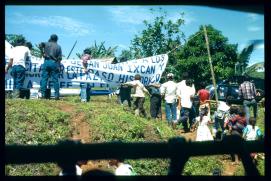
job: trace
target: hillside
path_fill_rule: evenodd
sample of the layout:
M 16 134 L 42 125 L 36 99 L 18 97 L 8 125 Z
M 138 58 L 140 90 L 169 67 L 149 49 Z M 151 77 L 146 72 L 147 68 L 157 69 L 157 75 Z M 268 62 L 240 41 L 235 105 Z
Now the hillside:
M 165 120 L 154 121 L 154 120 L 135 117 L 132 111 L 116 103 L 116 98 L 109 99 L 105 96 L 96 96 L 91 98 L 91 103 L 81 103 L 78 97 L 67 97 L 60 101 L 48 100 L 16 100 L 6 99 L 5 108 L 5 144 L 54 144 L 63 139 L 80 139 L 85 143 L 104 142 L 109 141 L 120 140 L 126 142 L 166 141 L 170 138 L 176 136 L 183 136 L 188 139 L 195 139 L 195 133 L 183 133 L 180 125 L 176 131 L 169 128 Z M 232 166 L 229 155 L 217 155 L 219 156 L 197 157 L 192 157 L 186 164 L 183 175 L 211 175 L 214 168 L 219 168 L 223 170 L 223 175 L 245 175 L 241 164 Z M 5 170 L 6 175 L 26 175 L 30 176 L 37 175 L 58 175 L 60 170 L 54 162 L 49 164 L 6 165 Z M 142 159 L 138 160 L 125 160 L 133 166 L 138 175 L 166 175 L 169 164 L 169 159 Z M 108 167 L 108 160 L 99 160 L 97 161 L 90 161 L 82 167 L 84 171 L 95 168 L 101 168 L 112 172 L 114 168 Z M 260 108 L 259 117 L 259 125 L 264 132 L 263 118 L 264 114 L 264 110 Z M 262 160 L 258 166 L 262 175 L 264 171 L 264 163 Z M 146 110 L 149 110 L 149 100 L 146 100 Z
M 254 64 L 249 67 L 246 68 L 246 71 L 248 75 L 254 78 L 257 78 L 264 79 L 264 62 L 262 62 Z

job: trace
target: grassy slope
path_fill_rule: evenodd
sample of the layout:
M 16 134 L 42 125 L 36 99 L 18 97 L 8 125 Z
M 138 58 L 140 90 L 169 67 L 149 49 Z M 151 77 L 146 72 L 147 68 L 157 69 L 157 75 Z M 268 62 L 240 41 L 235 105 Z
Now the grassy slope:
M 78 97 L 69 97 L 64 100 L 59 102 L 42 100 L 20 100 L 16 101 L 7 99 L 6 104 L 5 124 L 6 144 L 16 143 L 21 144 L 55 144 L 57 140 L 67 138 L 71 131 L 69 115 L 65 112 L 59 111 L 59 103 L 64 102 L 77 106 L 76 112 L 82 111 L 86 114 L 86 119 L 90 125 L 91 142 L 100 142 L 118 140 L 129 142 L 138 141 L 166 141 L 169 137 L 177 136 L 175 131 L 170 130 L 165 121 L 156 121 L 135 117 L 131 111 L 123 109 L 120 105 L 116 104 L 116 99 L 110 100 L 103 96 L 91 97 L 91 103 L 84 104 L 80 102 Z M 222 168 L 221 161 L 218 156 L 211 156 L 209 157 L 192 157 L 186 164 L 183 175 L 210 175 L 214 167 Z M 132 164 L 136 172 L 140 175 L 166 175 L 170 160 L 154 159 L 152 160 L 127 160 L 128 163 Z M 35 164 L 35 166 L 30 165 L 13 166 L 6 166 L 6 174 L 11 175 L 53 175 L 58 174 L 54 171 L 57 168 L 55 164 Z M 146 110 L 149 111 L 149 100 L 146 100 Z M 262 122 L 258 120 L 261 130 L 264 126 Z M 243 170 L 239 169 L 240 174 L 243 175 Z M 260 118 L 264 114 L 260 112 Z
M 70 133 L 69 119 L 69 115 L 64 112 L 59 111 L 57 107 L 58 105 L 55 101 L 39 100 L 16 100 L 6 99 L 5 108 L 5 144 L 53 144 L 57 143 L 57 141 L 68 137 Z M 49 163 L 51 164 L 35 164 L 31 165 L 29 164 L 12 166 L 10 165 L 6 166 L 5 171 L 7 175 L 15 175 L 13 176 L 22 175 L 57 175 L 54 171 L 57 165 Z

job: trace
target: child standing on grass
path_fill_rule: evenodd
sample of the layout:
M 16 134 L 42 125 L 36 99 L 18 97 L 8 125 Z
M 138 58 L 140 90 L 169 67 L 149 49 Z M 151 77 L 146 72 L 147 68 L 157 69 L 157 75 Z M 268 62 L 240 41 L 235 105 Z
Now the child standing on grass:
M 201 115 L 196 118 L 196 123 L 194 124 L 198 124 L 197 132 L 196 141 L 207 141 L 214 140 L 210 130 L 208 126 L 209 123 L 211 123 L 211 120 L 209 116 L 208 118 L 208 108 L 206 107 L 204 108 L 203 108 L 201 113 L 199 114 Z
M 243 131 L 243 138 L 247 141 L 251 141 L 258 140 L 262 138 L 262 134 L 258 126 L 256 126 L 256 119 L 254 117 L 250 117 L 249 120 L 249 125 L 246 126 Z M 256 153 L 251 153 L 250 155 L 252 158 L 254 162 L 255 163 L 256 163 L 257 155 Z
M 224 127 L 223 125 L 224 129 L 223 136 L 229 135 L 229 128 L 230 120 L 234 118 L 238 113 L 238 107 L 234 106 L 231 106 L 228 115 L 227 113 L 224 121 Z
M 229 134 L 232 135 L 236 135 L 242 137 L 243 131 L 247 124 L 246 125 L 246 120 L 245 113 L 243 109 L 239 108 L 238 113 L 236 116 L 229 120 L 228 127 L 229 125 Z M 240 159 L 240 156 L 235 154 L 231 154 L 232 162 L 233 160 L 234 164 L 237 164 Z

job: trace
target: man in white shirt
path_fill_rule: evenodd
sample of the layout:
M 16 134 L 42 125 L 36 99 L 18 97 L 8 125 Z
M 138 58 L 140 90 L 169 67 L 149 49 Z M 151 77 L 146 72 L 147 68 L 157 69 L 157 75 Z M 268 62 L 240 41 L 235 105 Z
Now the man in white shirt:
M 9 63 L 5 69 L 5 73 L 7 73 L 10 67 L 12 67 L 11 75 L 13 76 L 13 83 L 14 81 L 13 88 L 13 98 L 19 98 L 20 96 L 20 92 L 22 89 L 24 85 L 25 75 L 26 70 L 25 67 L 26 66 L 25 63 L 29 58 L 30 56 L 30 52 L 29 48 L 25 46 L 25 40 L 23 37 L 19 37 L 16 41 L 16 45 L 12 50 Z
M 145 110 L 144 108 L 145 96 L 144 92 L 145 93 L 149 94 L 148 90 L 145 87 L 141 82 L 141 76 L 138 74 L 136 74 L 134 78 L 135 80 L 128 82 L 127 82 L 122 85 L 128 85 L 133 86 L 135 90 L 135 94 L 132 94 L 131 96 L 136 98 L 134 104 L 136 108 L 135 110 L 135 114 L 138 115 L 143 114 L 143 115 L 146 119 L 147 115 Z
M 165 103 L 166 118 L 169 124 L 173 126 L 175 122 L 176 123 L 177 123 L 176 110 L 176 100 L 177 96 L 176 93 L 177 89 L 177 85 L 173 80 L 173 76 L 175 76 L 171 73 L 170 72 L 167 76 L 168 81 L 161 85 L 160 91 L 162 96 L 164 97 L 166 104 Z
M 193 124 L 193 117 L 192 108 L 193 98 L 195 94 L 195 89 L 193 86 L 193 82 L 191 79 L 187 79 L 189 80 L 186 80 L 186 85 L 178 89 L 177 93 L 179 101 L 178 102 L 178 109 L 181 110 L 182 108 L 182 114 L 179 120 L 183 125 L 184 129 L 185 132 L 189 132 L 188 124 L 187 122 L 189 118 L 189 120 L 190 128 Z M 175 125 L 174 126 L 175 128 Z
M 179 90 L 186 86 L 186 80 L 189 79 L 189 75 L 188 72 L 184 72 L 182 75 L 182 81 L 178 82 L 177 85 L 177 93 L 180 92 Z M 196 117 L 196 112 L 195 107 L 192 102 L 191 113 L 191 117 L 192 119 Z M 179 121 L 180 116 L 183 115 L 183 109 L 179 109 L 178 105 L 177 107 L 177 118 Z M 195 89 L 194 83 L 193 85 L 192 83 L 192 88 Z M 180 96 L 178 95 L 177 95 L 178 97 Z

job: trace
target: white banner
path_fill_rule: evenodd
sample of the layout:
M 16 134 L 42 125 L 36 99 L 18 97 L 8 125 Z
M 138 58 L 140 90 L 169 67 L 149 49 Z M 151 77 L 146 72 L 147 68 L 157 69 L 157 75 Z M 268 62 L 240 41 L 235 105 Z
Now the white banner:
M 91 87 L 100 87 L 107 88 L 116 87 L 120 84 L 134 79 L 134 75 L 139 74 L 143 77 L 141 81 L 145 86 L 151 83 L 158 83 L 165 68 L 168 60 L 167 54 L 159 55 L 136 60 L 132 60 L 125 62 L 116 64 L 112 64 L 100 61 L 99 59 L 93 59 L 88 62 L 88 73 L 84 73 L 82 64 L 82 60 L 62 60 L 60 68 L 59 82 L 60 88 L 78 88 L 89 83 Z M 26 62 L 26 78 L 24 84 L 24 88 L 39 88 L 41 79 L 41 67 L 43 63 L 43 59 L 31 56 L 31 61 Z M 13 90 L 13 80 L 11 76 L 9 72 L 5 77 L 5 90 Z M 50 79 L 47 86 L 53 89 L 53 83 Z M 6 63 L 8 63 L 8 59 L 6 59 Z

